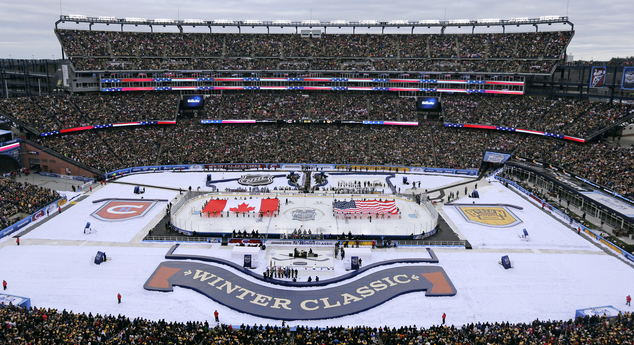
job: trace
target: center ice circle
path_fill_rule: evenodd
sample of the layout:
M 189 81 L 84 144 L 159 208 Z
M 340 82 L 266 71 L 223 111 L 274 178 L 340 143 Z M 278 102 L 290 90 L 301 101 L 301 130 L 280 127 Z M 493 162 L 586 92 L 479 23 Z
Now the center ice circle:
M 314 208 L 306 207 L 300 207 L 298 208 L 294 208 L 287 211 L 283 213 L 285 217 L 289 220 L 300 221 L 315 221 L 321 219 L 324 215 L 323 211 Z

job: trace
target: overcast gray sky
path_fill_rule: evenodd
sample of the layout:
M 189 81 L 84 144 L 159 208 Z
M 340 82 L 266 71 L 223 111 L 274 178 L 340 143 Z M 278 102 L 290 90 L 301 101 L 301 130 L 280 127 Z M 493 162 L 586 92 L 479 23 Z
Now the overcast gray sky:
M 257 0 L 232 1 L 174 0 L 61 0 L 0 0 L 0 11 L 3 15 L 0 24 L 0 58 L 61 58 L 60 46 L 53 32 L 55 21 L 59 19 L 60 13 L 93 16 L 137 17 L 151 19 L 159 18 L 212 20 L 217 19 L 244 20 L 249 19 L 272 20 L 282 19 L 299 21 L 312 18 L 320 21 L 341 20 L 357 21 L 367 19 L 384 21 L 405 19 L 411 21 L 431 19 L 436 20 L 526 17 L 533 18 L 550 15 L 567 15 L 574 24 L 576 33 L 567 51 L 577 59 L 609 60 L 613 56 L 634 56 L 634 27 L 632 18 L 634 0 L 449 0 L 441 1 L 417 0 L 329 0 L 307 1 Z M 569 26 L 560 25 L 542 26 L 539 30 L 570 30 Z M 87 29 L 87 25 L 65 23 L 60 28 Z M 94 30 L 116 30 L 121 28 L 112 26 L 93 26 Z M 475 32 L 501 32 L 501 28 L 483 28 Z M 438 33 L 439 29 L 418 29 L 420 33 Z M 447 32 L 471 32 L 456 28 Z M 520 29 L 526 31 L 535 29 L 527 26 Z M 508 28 L 506 32 L 517 31 L 519 28 Z M 398 32 L 408 33 L 410 29 L 402 29 Z M 176 30 L 159 28 L 154 31 Z M 127 30 L 146 30 L 131 27 Z M 195 28 L 206 32 L 206 28 Z M 256 32 L 248 27 L 247 31 Z

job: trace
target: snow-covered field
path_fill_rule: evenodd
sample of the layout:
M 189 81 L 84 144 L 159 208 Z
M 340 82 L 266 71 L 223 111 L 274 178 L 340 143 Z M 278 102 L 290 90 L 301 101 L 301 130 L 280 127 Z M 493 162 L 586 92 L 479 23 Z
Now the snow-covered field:
M 437 247 L 433 249 L 457 291 L 454 297 L 425 297 L 424 292 L 402 295 L 363 313 L 330 320 L 290 322 L 290 325 L 333 326 L 345 325 L 392 326 L 406 325 L 427 326 L 440 323 L 443 312 L 447 314 L 447 323 L 457 325 L 477 321 L 530 321 L 536 319 L 568 319 L 574 316 L 575 309 L 611 305 L 622 310 L 634 311 L 625 305 L 625 296 L 634 293 L 634 269 L 615 257 L 607 254 L 563 224 L 548 216 L 528 201 L 495 183 L 489 185 L 481 181 L 478 190 L 481 196 L 477 203 L 504 203 L 524 207 L 512 212 L 523 222 L 510 227 L 488 227 L 468 222 L 453 206 L 445 206 L 443 210 L 460 234 L 474 246 L 473 250 Z M 31 298 L 33 306 L 97 313 L 173 321 L 212 320 L 214 310 L 219 310 L 221 322 L 237 325 L 244 323 L 281 324 L 281 321 L 253 317 L 225 307 L 192 290 L 175 287 L 174 292 L 164 293 L 143 290 L 143 285 L 161 262 L 172 243 L 142 243 L 141 238 L 165 210 L 166 202 L 159 202 L 144 217 L 122 222 L 107 222 L 98 220 L 90 215 L 101 205 L 91 201 L 104 198 L 134 198 L 132 186 L 110 183 L 22 237 L 21 246 L 16 246 L 14 238 L 0 239 L 0 279 L 8 282 L 8 293 Z M 125 177 L 125 182 L 174 188 L 204 188 L 206 173 L 157 173 Z M 231 259 L 231 247 L 221 247 L 217 244 L 200 244 L 182 243 L 176 253 L 214 256 L 225 259 Z M 372 262 L 405 257 L 428 257 L 426 249 L 403 247 L 396 249 L 375 249 L 372 254 Z M 411 180 L 422 181 L 421 188 L 433 188 L 464 180 L 460 178 L 409 175 Z M 145 199 L 155 198 L 172 200 L 179 195 L 178 191 L 146 187 Z M 111 260 L 101 265 L 94 265 L 93 260 L 97 250 L 105 251 Z M 506 271 L 499 263 L 501 255 L 509 255 L 515 267 Z M 334 260 L 335 274 L 345 274 L 342 260 Z M 88 220 L 98 232 L 88 235 L 82 232 Z M 531 241 L 523 241 L 517 237 L 526 227 Z M 262 263 L 271 248 L 258 254 Z M 224 173 L 226 178 L 238 177 L 242 173 Z M 238 187 L 237 182 L 226 182 L 227 188 Z M 122 304 L 117 304 L 116 293 L 123 295 Z M 472 203 L 473 199 L 464 198 L 455 202 Z

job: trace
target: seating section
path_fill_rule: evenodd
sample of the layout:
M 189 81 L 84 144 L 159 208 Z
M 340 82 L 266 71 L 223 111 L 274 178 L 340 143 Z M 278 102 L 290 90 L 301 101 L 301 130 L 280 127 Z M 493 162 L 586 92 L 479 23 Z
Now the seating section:
M 634 115 L 634 106 L 628 104 L 578 101 L 567 99 L 550 100 L 545 98 L 510 96 L 459 95 L 447 95 L 443 100 L 446 122 L 464 124 L 484 124 L 533 130 L 585 138 L 593 133 L 610 125 L 623 118 Z
M 327 120 L 418 121 L 414 97 L 400 97 L 396 94 L 373 92 L 298 92 L 290 91 L 274 92 L 252 91 L 238 91 L 211 95 L 206 98 L 205 107 L 198 116 L 206 119 L 300 120 L 305 119 Z M 624 118 L 634 115 L 634 106 L 627 104 L 577 101 L 568 99 L 551 100 L 544 98 L 513 96 L 470 95 L 443 95 L 445 121 L 449 123 L 466 124 L 483 124 L 532 130 L 584 138 Z M 175 120 L 178 109 L 178 95 L 169 93 L 106 93 L 75 96 L 59 95 L 31 98 L 13 98 L 0 101 L 0 113 L 38 132 L 50 132 L 74 127 L 112 123 L 147 121 L 152 120 Z
M 198 119 L 180 119 L 177 125 L 163 126 L 121 127 L 39 138 L 35 140 L 67 157 L 103 171 L 111 171 L 125 167 L 161 164 L 240 162 L 295 162 L 381 164 L 457 168 L 478 168 L 485 150 L 500 150 L 562 166 L 588 180 L 608 186 L 621 194 L 632 194 L 632 149 L 597 143 L 580 144 L 537 136 L 497 131 L 487 131 L 445 127 L 441 124 L 431 125 L 422 122 L 416 127 L 399 127 L 356 125 L 307 125 L 285 124 L 229 125 L 202 125 Z M 205 108 L 198 118 L 209 119 L 300 120 L 305 119 L 350 120 L 386 120 L 417 121 L 413 99 L 378 93 L 330 92 L 230 92 L 207 97 Z M 443 99 L 446 123 L 484 124 L 533 130 L 584 138 L 634 113 L 633 105 L 582 102 L 565 99 L 552 100 L 530 97 L 474 95 L 446 95 Z M 44 132 L 86 125 L 176 118 L 178 95 L 168 93 L 126 93 L 75 96 L 59 95 L 34 98 L 13 98 L 0 101 L 0 112 L 20 124 Z
M 414 98 L 387 94 L 345 93 L 336 92 L 328 93 L 297 93 L 289 92 L 267 93 L 238 92 L 212 96 L 207 98 L 203 116 L 208 119 L 227 119 L 286 120 L 314 119 L 337 120 L 372 120 L 417 121 L 417 117 Z
M 12 98 L 0 100 L 0 114 L 5 114 L 21 124 L 25 125 L 38 132 L 49 132 L 83 126 L 125 122 L 133 122 L 153 120 L 175 120 L 179 96 L 175 94 L 165 93 L 121 93 L 119 94 L 95 94 L 75 96 L 63 95 L 55 95 L 32 98 Z
M 286 344 L 306 345 L 313 344 L 444 344 L 448 343 L 463 344 L 539 343 L 562 343 L 561 339 L 565 339 L 565 343 L 583 344 L 592 343 L 599 339 L 609 339 L 618 344 L 628 344 L 631 338 L 631 313 L 625 312 L 607 322 L 604 317 L 595 316 L 562 321 L 547 321 L 537 320 L 527 323 L 514 323 L 504 322 L 467 324 L 460 327 L 443 325 L 426 327 L 407 326 L 395 327 L 342 326 L 321 328 L 304 326 L 290 327 L 251 325 L 232 326 L 223 324 L 211 325 L 206 321 L 170 322 L 163 320 L 149 320 L 139 317 L 132 319 L 123 315 L 109 315 L 77 313 L 36 307 L 28 309 L 11 306 L 0 308 L 0 318 L 7 321 L 0 330 L 0 341 L 29 344 L 38 342 L 47 343 L 119 343 L 123 342 L 157 344 L 177 343 L 186 345 L 211 344 Z
M 549 73 L 563 55 L 573 33 L 569 31 L 555 31 L 530 33 L 448 34 L 325 34 L 318 38 L 304 38 L 296 34 L 237 34 L 205 33 L 163 33 L 69 30 L 58 29 L 56 33 L 66 54 L 77 70 L 308 70 L 406 71 Z
M 24 217 L 14 217 L 19 214 L 26 215 L 30 215 L 39 209 L 60 198 L 57 192 L 50 189 L 27 183 L 18 182 L 10 178 L 0 178 L 0 229 L 4 229 L 18 221 Z M 15 171 L 13 175 L 18 174 Z
M 182 121 L 174 126 L 156 126 L 109 129 L 41 138 L 36 141 L 68 157 L 105 171 L 128 167 L 160 164 L 297 162 L 396 165 L 477 169 L 486 150 L 512 152 L 516 155 L 543 160 L 561 166 L 587 179 L 610 187 L 622 194 L 632 194 L 634 184 L 631 168 L 634 164 L 634 150 L 600 143 L 582 144 L 520 133 L 471 129 L 450 128 L 440 125 L 409 127 L 381 127 L 357 125 L 305 125 L 283 124 L 233 125 L 202 125 L 197 122 Z

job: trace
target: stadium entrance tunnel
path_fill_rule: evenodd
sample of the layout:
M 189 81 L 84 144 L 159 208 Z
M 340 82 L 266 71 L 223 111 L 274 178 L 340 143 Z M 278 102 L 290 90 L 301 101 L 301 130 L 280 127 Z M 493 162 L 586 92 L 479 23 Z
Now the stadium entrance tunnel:
M 10 172 L 15 171 L 21 168 L 21 166 L 19 162 L 14 158 L 6 155 L 0 155 L 0 173 L 6 173 Z

